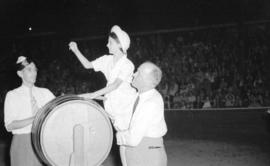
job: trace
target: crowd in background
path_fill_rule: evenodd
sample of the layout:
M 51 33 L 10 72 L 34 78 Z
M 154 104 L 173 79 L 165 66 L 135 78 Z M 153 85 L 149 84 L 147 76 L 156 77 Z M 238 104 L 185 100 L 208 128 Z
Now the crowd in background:
M 249 28 L 245 34 L 241 35 L 236 28 L 214 29 L 207 29 L 194 31 L 190 31 L 177 34 L 158 35 L 147 38 L 137 38 L 137 43 L 133 55 L 135 60 L 139 57 L 143 61 L 146 55 L 151 56 L 146 58 L 156 62 L 161 66 L 164 72 L 163 80 L 159 88 L 166 100 L 166 108 L 184 109 L 197 108 L 207 108 L 212 107 L 216 108 L 231 107 L 246 107 L 269 106 L 269 70 L 267 66 L 269 58 L 269 48 L 267 27 L 257 25 Z M 147 45 L 152 47 L 142 47 Z
M 175 109 L 212 108 L 235 107 L 247 107 L 270 106 L 269 89 L 270 78 L 268 65 L 269 59 L 269 38 L 270 32 L 267 24 L 255 24 L 242 27 L 236 26 L 213 28 L 202 28 L 180 31 L 146 34 L 148 35 L 132 35 L 131 47 L 128 53 L 129 58 L 133 61 L 136 67 L 141 63 L 148 60 L 158 64 L 162 68 L 163 74 L 163 79 L 158 89 L 162 94 L 165 100 L 165 108 Z M 0 77 L 2 81 L 0 100 L 3 106 L 4 97 L 7 91 L 16 87 L 14 79 L 15 72 L 11 66 L 19 55 L 31 56 L 37 64 L 39 70 L 38 75 L 37 85 L 48 88 L 57 96 L 67 94 L 76 94 L 93 91 L 106 85 L 105 81 L 101 74 L 95 73 L 90 70 L 85 70 L 75 57 L 68 49 L 68 39 L 46 39 L 23 39 L 20 41 L 7 43 L 5 49 L 1 49 L 1 73 Z M 105 46 L 107 39 L 100 38 L 93 40 L 82 40 L 77 43 L 81 50 L 90 60 L 105 54 L 106 50 Z

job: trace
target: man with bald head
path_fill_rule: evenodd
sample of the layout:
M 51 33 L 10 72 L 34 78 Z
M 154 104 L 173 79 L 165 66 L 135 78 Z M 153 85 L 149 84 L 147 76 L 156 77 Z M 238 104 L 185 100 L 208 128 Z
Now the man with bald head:
M 167 128 L 166 123 L 164 117 L 164 104 L 163 99 L 161 95 L 155 88 L 161 81 L 162 73 L 160 68 L 151 62 L 146 62 L 139 66 L 139 67 L 133 78 L 132 85 L 136 88 L 138 92 L 138 96 L 133 108 L 133 114 L 131 120 L 130 125 L 128 130 L 122 131 L 117 133 L 117 142 L 119 145 L 126 146 L 126 158 L 128 166 L 167 166 L 167 157 L 164 146 L 163 141 L 163 136 L 167 133 Z

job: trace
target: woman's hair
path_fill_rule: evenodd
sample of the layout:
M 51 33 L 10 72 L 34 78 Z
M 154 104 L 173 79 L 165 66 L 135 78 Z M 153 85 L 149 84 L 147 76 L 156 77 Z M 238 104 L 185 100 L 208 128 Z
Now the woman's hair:
M 109 38 L 110 37 L 116 41 L 117 43 L 121 45 L 120 41 L 118 37 L 114 32 L 110 32 L 109 34 Z M 124 53 L 122 46 L 118 49 L 120 49 L 120 51 Z
M 19 71 L 23 70 L 23 69 L 31 63 L 33 62 L 30 58 L 24 57 L 19 57 L 17 62 L 16 65 L 16 70 Z

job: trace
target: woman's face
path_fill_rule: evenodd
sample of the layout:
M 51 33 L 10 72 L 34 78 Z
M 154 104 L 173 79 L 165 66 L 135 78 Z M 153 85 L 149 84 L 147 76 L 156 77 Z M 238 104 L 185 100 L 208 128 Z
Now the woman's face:
M 37 69 L 34 63 L 31 63 L 22 70 L 19 72 L 21 73 L 20 76 L 22 79 L 24 83 L 33 85 L 34 83 L 35 85 L 37 74 Z
M 115 54 L 119 53 L 120 49 L 121 48 L 119 43 L 115 42 L 117 41 L 115 40 L 111 37 L 109 37 L 108 40 L 107 47 L 109 51 L 110 54 Z

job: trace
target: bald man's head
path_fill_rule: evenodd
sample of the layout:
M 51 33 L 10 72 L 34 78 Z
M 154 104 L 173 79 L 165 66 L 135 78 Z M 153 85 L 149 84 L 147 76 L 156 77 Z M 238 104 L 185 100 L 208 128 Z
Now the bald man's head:
M 144 62 L 146 63 L 141 64 L 145 66 L 146 70 L 146 74 L 148 78 L 150 84 L 151 84 L 155 87 L 160 83 L 162 76 L 162 72 L 160 68 L 158 66 L 151 62 Z
M 151 62 L 146 62 L 142 64 L 141 64 L 138 69 L 136 73 L 134 74 L 134 78 L 132 84 L 135 87 L 139 90 L 140 89 L 150 89 L 154 88 L 160 83 L 162 76 L 162 72 L 160 68 L 158 66 Z

